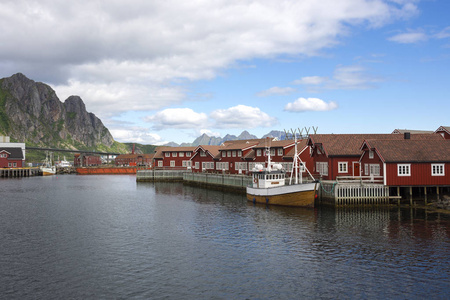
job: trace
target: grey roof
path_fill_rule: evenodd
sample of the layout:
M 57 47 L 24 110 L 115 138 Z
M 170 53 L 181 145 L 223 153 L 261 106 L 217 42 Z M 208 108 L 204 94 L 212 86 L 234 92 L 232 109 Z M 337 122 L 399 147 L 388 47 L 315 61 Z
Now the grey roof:
M 9 159 L 14 159 L 18 160 L 19 159 L 23 160 L 24 159 L 22 149 L 19 147 L 4 147 L 0 148 L 0 154 L 3 150 L 11 154 L 10 155 Z

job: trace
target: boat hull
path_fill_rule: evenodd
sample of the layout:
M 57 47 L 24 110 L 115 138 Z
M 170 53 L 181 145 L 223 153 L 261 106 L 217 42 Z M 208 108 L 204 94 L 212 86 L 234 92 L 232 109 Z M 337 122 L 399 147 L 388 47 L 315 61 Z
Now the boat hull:
M 247 199 L 254 203 L 259 203 L 264 204 L 285 206 L 304 207 L 314 207 L 315 198 L 317 183 L 305 183 L 307 184 L 302 184 L 263 189 L 261 188 L 255 188 L 247 187 Z
M 54 168 L 43 168 L 39 169 L 41 170 L 43 176 L 48 176 L 57 174 L 56 173 L 56 169 Z
M 114 174 L 136 174 L 138 168 L 134 167 L 91 167 L 93 168 L 86 167 L 82 167 L 80 168 L 76 168 L 76 170 L 77 174 L 84 175 Z

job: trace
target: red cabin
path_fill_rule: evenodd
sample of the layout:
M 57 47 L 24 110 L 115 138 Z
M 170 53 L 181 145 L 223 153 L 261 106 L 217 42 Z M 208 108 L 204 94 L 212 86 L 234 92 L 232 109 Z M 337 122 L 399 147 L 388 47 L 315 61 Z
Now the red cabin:
M 18 147 L 3 147 L 1 148 L 0 149 L 0 168 L 22 168 L 24 163 L 24 158 L 22 150 L 22 148 Z

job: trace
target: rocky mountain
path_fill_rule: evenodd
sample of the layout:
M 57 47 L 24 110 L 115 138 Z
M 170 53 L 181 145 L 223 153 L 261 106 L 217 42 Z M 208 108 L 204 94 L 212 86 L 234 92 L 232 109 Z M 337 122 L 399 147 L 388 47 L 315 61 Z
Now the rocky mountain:
M 92 113 L 87 112 L 85 105 L 79 96 L 71 96 L 62 103 L 58 98 L 54 90 L 46 84 L 31 80 L 19 73 L 7 78 L 0 79 L 0 135 L 10 136 L 12 141 L 25 142 L 30 145 L 74 149 L 108 149 L 117 145 L 109 131 L 103 124 L 101 120 Z
M 170 146 L 174 147 L 181 146 L 187 146 L 210 145 L 221 145 L 223 142 L 231 140 L 241 140 L 254 139 L 258 139 L 258 137 L 249 133 L 248 131 L 244 131 L 238 136 L 228 134 L 223 137 L 225 138 L 215 137 L 211 137 L 206 134 L 204 134 L 195 139 L 193 143 L 183 143 L 179 145 L 173 142 L 167 144 L 164 146 Z M 263 138 L 268 137 L 272 137 L 280 139 L 278 140 L 284 139 L 285 133 L 281 131 L 272 131 L 262 137 Z

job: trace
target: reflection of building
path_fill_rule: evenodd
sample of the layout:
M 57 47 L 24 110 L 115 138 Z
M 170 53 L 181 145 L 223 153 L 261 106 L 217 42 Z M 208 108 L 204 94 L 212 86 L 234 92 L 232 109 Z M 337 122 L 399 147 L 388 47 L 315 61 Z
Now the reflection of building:
M 6 136 L 0 136 L 0 168 L 21 168 L 24 166 L 25 156 L 25 143 L 10 143 L 10 137 Z

